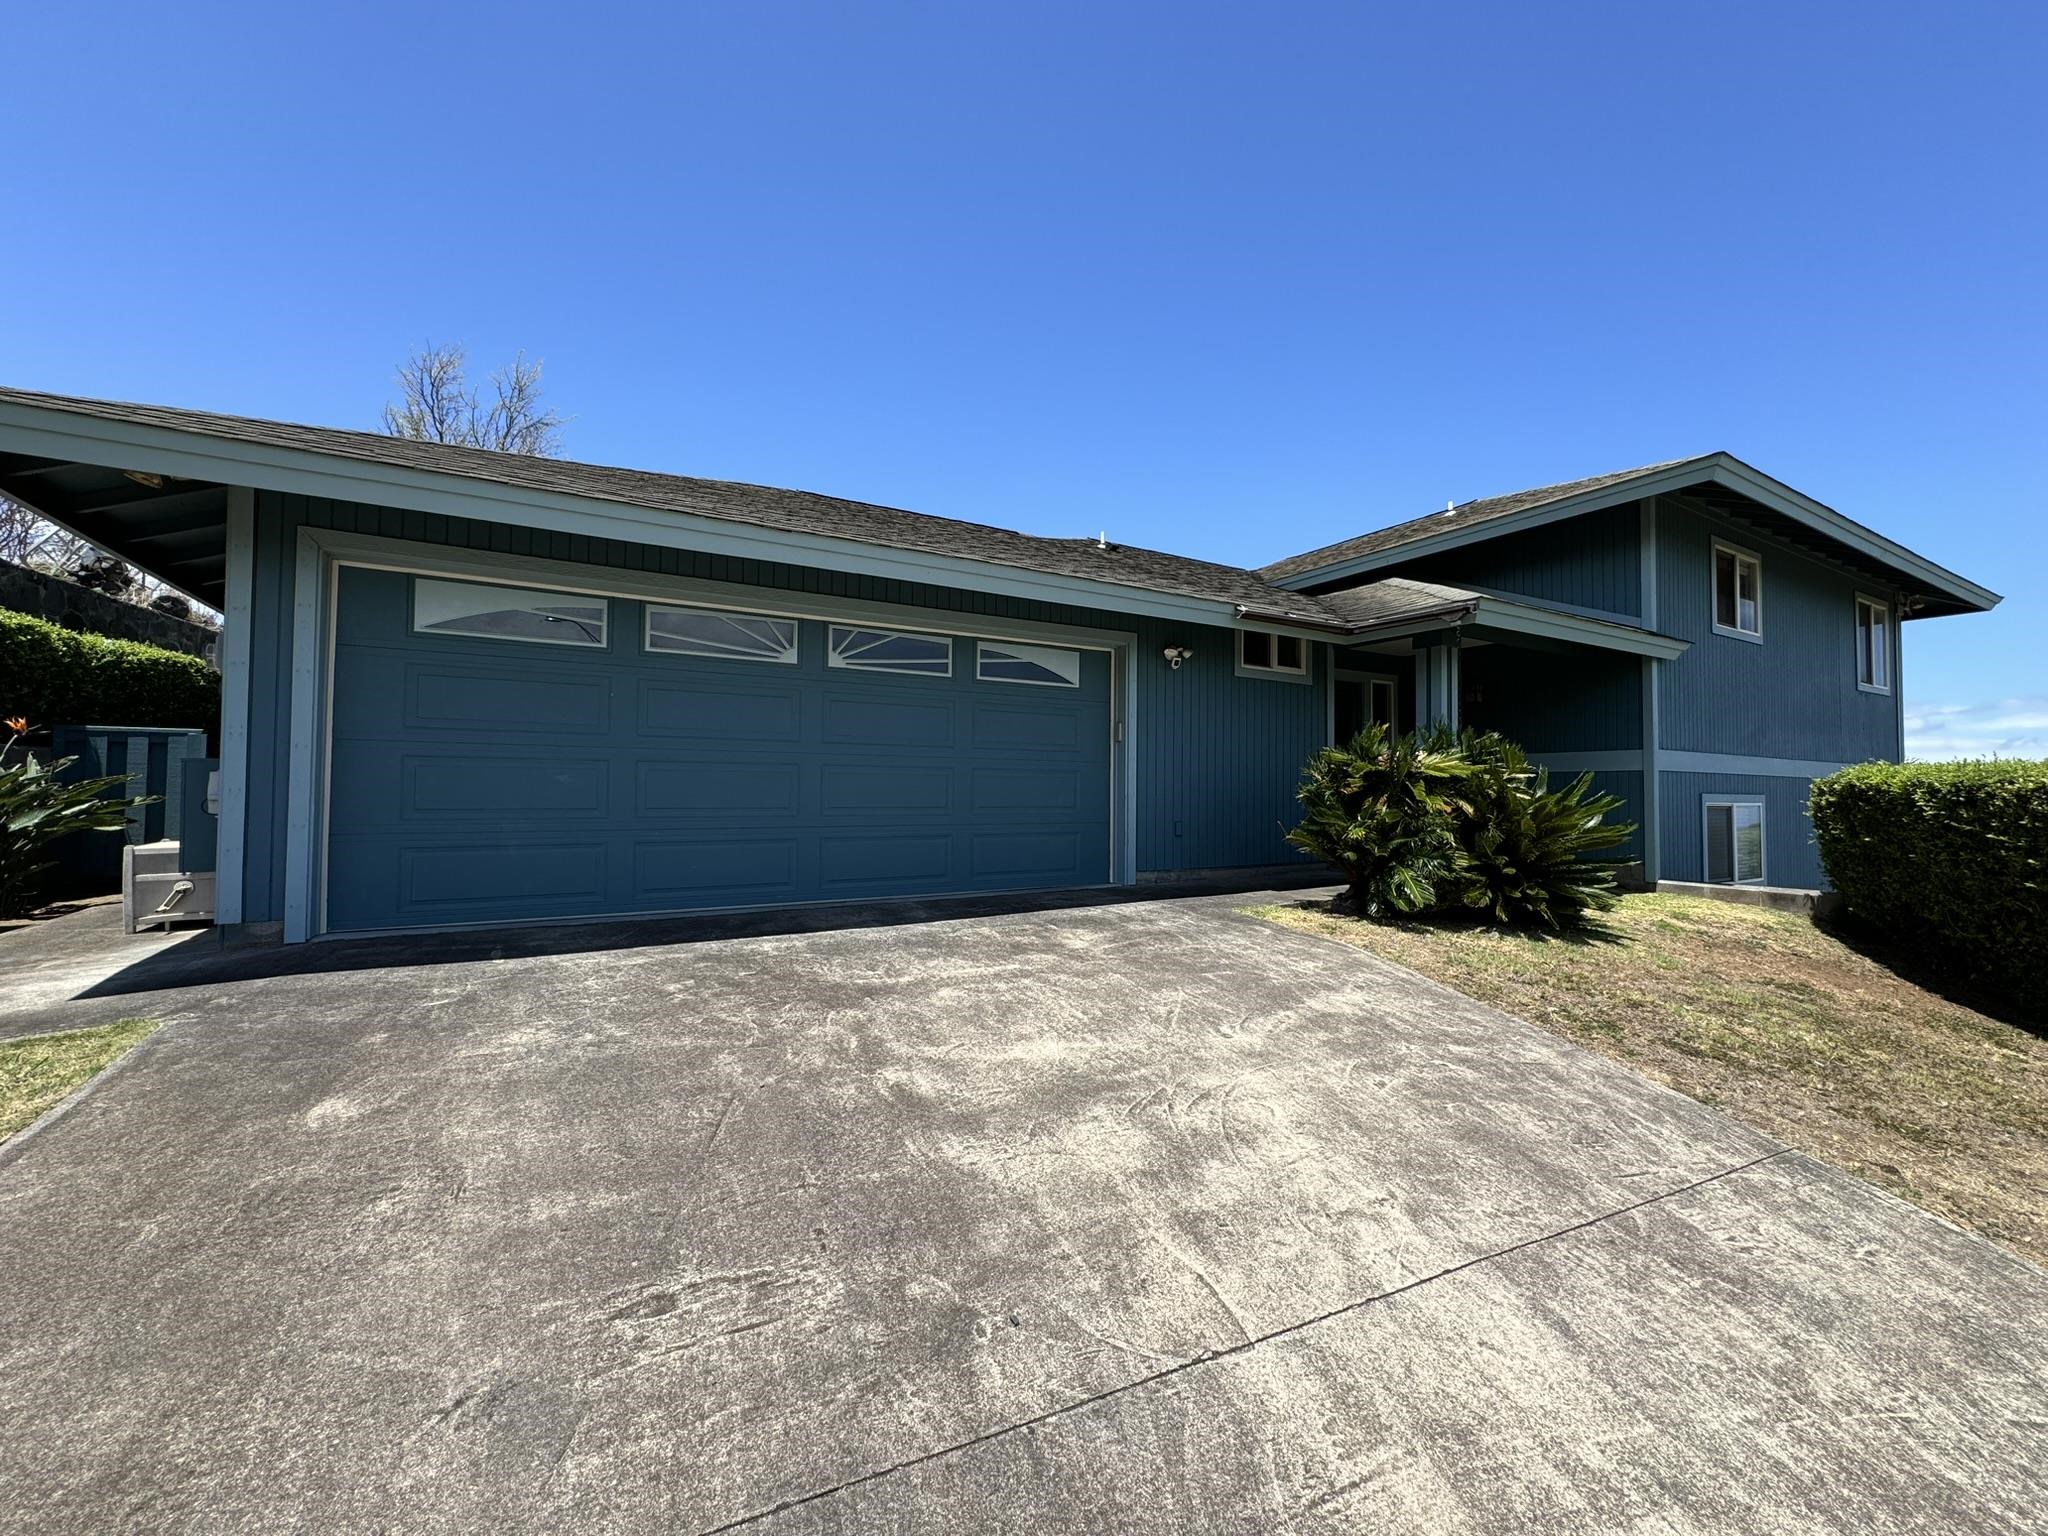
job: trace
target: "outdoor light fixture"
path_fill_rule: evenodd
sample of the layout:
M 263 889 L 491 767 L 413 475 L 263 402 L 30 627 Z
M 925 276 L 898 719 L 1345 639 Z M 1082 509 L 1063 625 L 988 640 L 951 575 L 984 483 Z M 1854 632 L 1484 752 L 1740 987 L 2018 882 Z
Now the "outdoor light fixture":
M 1191 658 L 1194 653 L 1191 648 L 1184 646 L 1170 646 L 1165 648 L 1163 654 L 1170 667 L 1175 670 L 1179 669 L 1183 662 Z

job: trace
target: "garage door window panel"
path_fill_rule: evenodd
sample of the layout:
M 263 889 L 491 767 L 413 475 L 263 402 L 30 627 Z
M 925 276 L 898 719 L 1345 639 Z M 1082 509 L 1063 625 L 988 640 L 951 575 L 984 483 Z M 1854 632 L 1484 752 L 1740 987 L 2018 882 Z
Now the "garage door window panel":
M 798 623 L 793 619 L 709 609 L 650 605 L 646 611 L 645 647 L 649 652 L 713 659 L 739 660 L 794 665 L 799 661 Z
M 607 644 L 609 604 L 605 598 L 550 591 L 416 578 L 413 591 L 413 629 L 418 633 L 601 649 Z
M 1077 650 L 980 641 L 977 646 L 977 677 L 982 681 L 1069 688 L 1079 688 L 1081 675 L 1081 656 Z
M 952 640 L 943 637 L 851 626 L 833 625 L 829 627 L 828 665 L 836 669 L 947 677 L 952 673 Z

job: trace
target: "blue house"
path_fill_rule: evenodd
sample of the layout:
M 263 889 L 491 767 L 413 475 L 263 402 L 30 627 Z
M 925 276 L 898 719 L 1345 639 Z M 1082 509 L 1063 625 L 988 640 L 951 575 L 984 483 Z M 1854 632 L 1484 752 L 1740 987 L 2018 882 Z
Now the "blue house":
M 962 893 L 1132 884 L 1222 872 L 1253 879 L 1294 857 L 1283 841 L 1303 760 L 1369 719 L 1493 726 L 1559 772 L 1589 771 L 1628 802 L 1646 878 L 1817 887 L 1822 880 L 1803 806 L 1809 782 L 1843 764 L 1902 754 L 1900 638 L 1904 620 L 1989 609 L 1997 596 L 1722 453 L 1460 505 L 1251 571 L 1092 539 L 1052 539 L 801 492 L 509 455 L 208 413 L 0 390 L 0 491 L 224 612 L 218 898 L 221 918 L 300 940 L 331 934 Z

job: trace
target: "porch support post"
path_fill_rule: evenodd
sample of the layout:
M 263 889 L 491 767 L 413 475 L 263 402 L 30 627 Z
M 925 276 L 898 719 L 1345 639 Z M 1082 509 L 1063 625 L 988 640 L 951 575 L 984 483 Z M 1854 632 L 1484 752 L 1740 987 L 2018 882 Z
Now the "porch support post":
M 243 922 L 250 744 L 249 723 L 250 708 L 254 569 L 254 491 L 234 486 L 227 491 L 225 538 L 226 558 L 222 632 L 217 656 L 221 677 L 222 721 L 220 735 L 216 867 L 216 922 L 223 927 Z
M 1456 642 L 1434 642 L 1416 649 L 1416 712 L 1418 729 L 1442 724 L 1457 730 L 1459 710 L 1459 653 Z

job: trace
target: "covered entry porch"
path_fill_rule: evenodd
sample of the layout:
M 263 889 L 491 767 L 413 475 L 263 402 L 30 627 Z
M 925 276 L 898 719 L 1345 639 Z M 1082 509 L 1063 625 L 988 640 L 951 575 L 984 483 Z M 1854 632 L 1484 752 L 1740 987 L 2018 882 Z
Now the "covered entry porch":
M 1518 743 L 1556 778 L 1592 771 L 1596 789 L 1621 797 L 1638 832 L 1627 854 L 1655 870 L 1658 817 L 1655 757 L 1658 667 L 1686 651 L 1687 642 L 1629 625 L 1420 582 L 1390 580 L 1375 584 L 1380 600 L 1401 603 L 1333 653 L 1330 713 L 1331 741 L 1346 741 L 1367 723 L 1380 722 L 1404 731 L 1438 724 L 1499 732 Z

